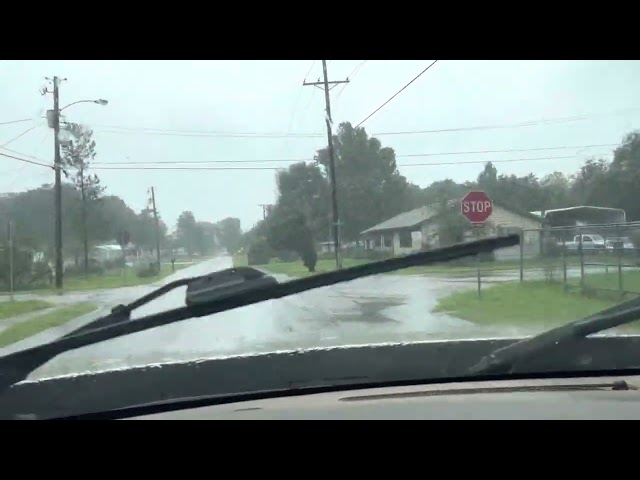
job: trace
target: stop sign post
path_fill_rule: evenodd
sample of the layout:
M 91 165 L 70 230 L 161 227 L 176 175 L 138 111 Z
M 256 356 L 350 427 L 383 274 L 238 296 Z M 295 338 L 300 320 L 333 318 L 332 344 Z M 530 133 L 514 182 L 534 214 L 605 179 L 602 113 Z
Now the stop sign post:
M 473 225 L 478 226 L 483 225 L 490 216 L 492 212 L 493 202 L 485 192 L 479 191 L 469 191 L 463 198 L 461 201 L 461 212 Z

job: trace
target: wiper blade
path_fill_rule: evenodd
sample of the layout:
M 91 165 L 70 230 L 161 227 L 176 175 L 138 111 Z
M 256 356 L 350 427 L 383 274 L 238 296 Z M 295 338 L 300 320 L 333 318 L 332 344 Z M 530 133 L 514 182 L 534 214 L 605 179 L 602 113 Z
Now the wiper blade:
M 203 276 L 184 279 L 169 283 L 129 304 L 116 306 L 109 315 L 100 318 L 56 340 L 0 357 L 0 392 L 23 380 L 33 371 L 58 355 L 68 351 L 187 319 L 209 315 L 269 300 L 277 299 L 311 290 L 361 278 L 411 267 L 439 263 L 490 252 L 500 248 L 516 245 L 520 242 L 519 234 L 489 238 L 356 266 L 281 283 L 273 284 L 251 290 L 243 289 L 235 293 L 208 301 L 194 302 L 186 306 L 131 320 L 130 315 L 131 311 L 176 288 L 202 281 L 212 275 L 221 275 L 241 271 L 255 270 L 248 268 L 233 268 Z
M 546 331 L 537 335 L 511 344 L 495 351 L 484 357 L 469 370 L 470 374 L 494 375 L 512 373 L 523 362 L 551 348 L 556 348 L 569 342 L 584 339 L 589 335 L 632 322 L 640 320 L 640 297 L 638 297 L 598 312 L 592 315 Z

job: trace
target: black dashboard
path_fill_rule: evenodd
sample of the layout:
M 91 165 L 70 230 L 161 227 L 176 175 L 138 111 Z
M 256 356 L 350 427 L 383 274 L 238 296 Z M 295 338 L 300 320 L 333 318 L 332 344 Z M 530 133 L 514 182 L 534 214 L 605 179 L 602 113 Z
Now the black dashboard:
M 581 420 L 640 420 L 640 377 L 597 377 L 585 378 L 487 382 L 464 382 L 435 385 L 368 389 L 253 400 L 132 417 L 132 420 L 377 420 Z

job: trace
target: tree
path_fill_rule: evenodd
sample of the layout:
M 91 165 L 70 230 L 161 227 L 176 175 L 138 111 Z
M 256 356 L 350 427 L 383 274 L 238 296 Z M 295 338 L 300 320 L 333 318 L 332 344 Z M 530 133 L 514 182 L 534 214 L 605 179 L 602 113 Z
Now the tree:
M 71 177 L 76 188 L 80 191 L 81 199 L 81 225 L 84 256 L 84 270 L 86 275 L 88 271 L 88 245 L 89 241 L 87 219 L 89 205 L 98 201 L 105 189 L 100 185 L 100 181 L 97 175 L 88 173 L 90 163 L 95 157 L 95 142 L 92 138 L 93 131 L 78 124 L 70 123 L 66 129 L 70 133 L 69 140 L 61 143 L 62 161 L 67 178 Z M 72 173 L 66 171 L 71 169 Z
M 238 218 L 228 217 L 216 223 L 215 226 L 217 231 L 213 233 L 216 235 L 221 246 L 227 250 L 227 252 L 231 254 L 236 252 L 240 248 L 242 241 L 242 234 L 241 223 Z
M 402 212 L 416 207 L 416 189 L 398 172 L 394 149 L 382 146 L 379 140 L 368 136 L 363 128 L 354 128 L 349 122 L 339 124 L 338 133 L 334 137 L 334 145 L 336 161 L 336 183 L 341 224 L 341 236 L 346 240 L 360 240 L 360 232 L 378 223 Z M 329 161 L 328 148 L 318 150 L 315 160 L 325 168 L 325 178 L 328 171 Z
M 317 256 L 313 234 L 305 216 L 301 211 L 278 205 L 274 210 L 267 228 L 267 240 L 273 249 L 278 250 L 286 250 L 296 252 L 302 259 L 304 264 L 310 272 L 314 272 L 317 260 Z
M 183 211 L 180 215 L 177 221 L 177 232 L 178 242 L 180 246 L 186 249 L 189 255 L 192 255 L 195 250 L 196 245 L 198 241 L 198 228 L 196 220 L 193 213 L 190 211 Z
M 198 231 L 198 240 L 197 248 L 202 256 L 213 253 L 217 246 L 217 240 L 219 233 L 219 229 L 218 225 L 210 222 L 202 221 L 197 223 Z M 241 231 L 240 236 L 241 238 Z
M 278 192 L 277 205 L 290 210 L 297 210 L 304 215 L 305 221 L 311 230 L 315 238 L 326 239 L 330 237 L 330 226 L 331 220 L 329 184 L 318 165 L 310 163 L 300 162 L 289 166 L 287 170 L 277 172 L 276 181 Z

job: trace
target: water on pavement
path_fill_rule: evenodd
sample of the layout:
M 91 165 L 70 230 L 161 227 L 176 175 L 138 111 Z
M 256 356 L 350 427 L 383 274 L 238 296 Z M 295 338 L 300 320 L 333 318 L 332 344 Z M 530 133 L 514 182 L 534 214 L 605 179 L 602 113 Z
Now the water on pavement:
M 404 342 L 433 339 L 468 338 L 490 335 L 512 335 L 503 328 L 496 332 L 444 314 L 431 312 L 439 298 L 459 289 L 475 288 L 473 283 L 418 276 L 382 275 L 318 289 L 282 299 L 260 303 L 206 317 L 187 320 L 65 353 L 33 373 L 30 379 L 116 368 L 123 368 L 157 363 L 291 349 L 392 342 Z M 80 298 L 110 306 L 131 301 L 161 284 L 180 278 L 202 274 L 231 267 L 231 257 L 225 256 L 211 259 L 179 271 L 155 285 L 134 287 L 76 294 Z M 133 318 L 183 306 L 186 287 L 173 291 L 134 312 Z M 53 329 L 14 346 L 13 350 L 50 340 L 77 326 L 72 324 L 64 329 Z

